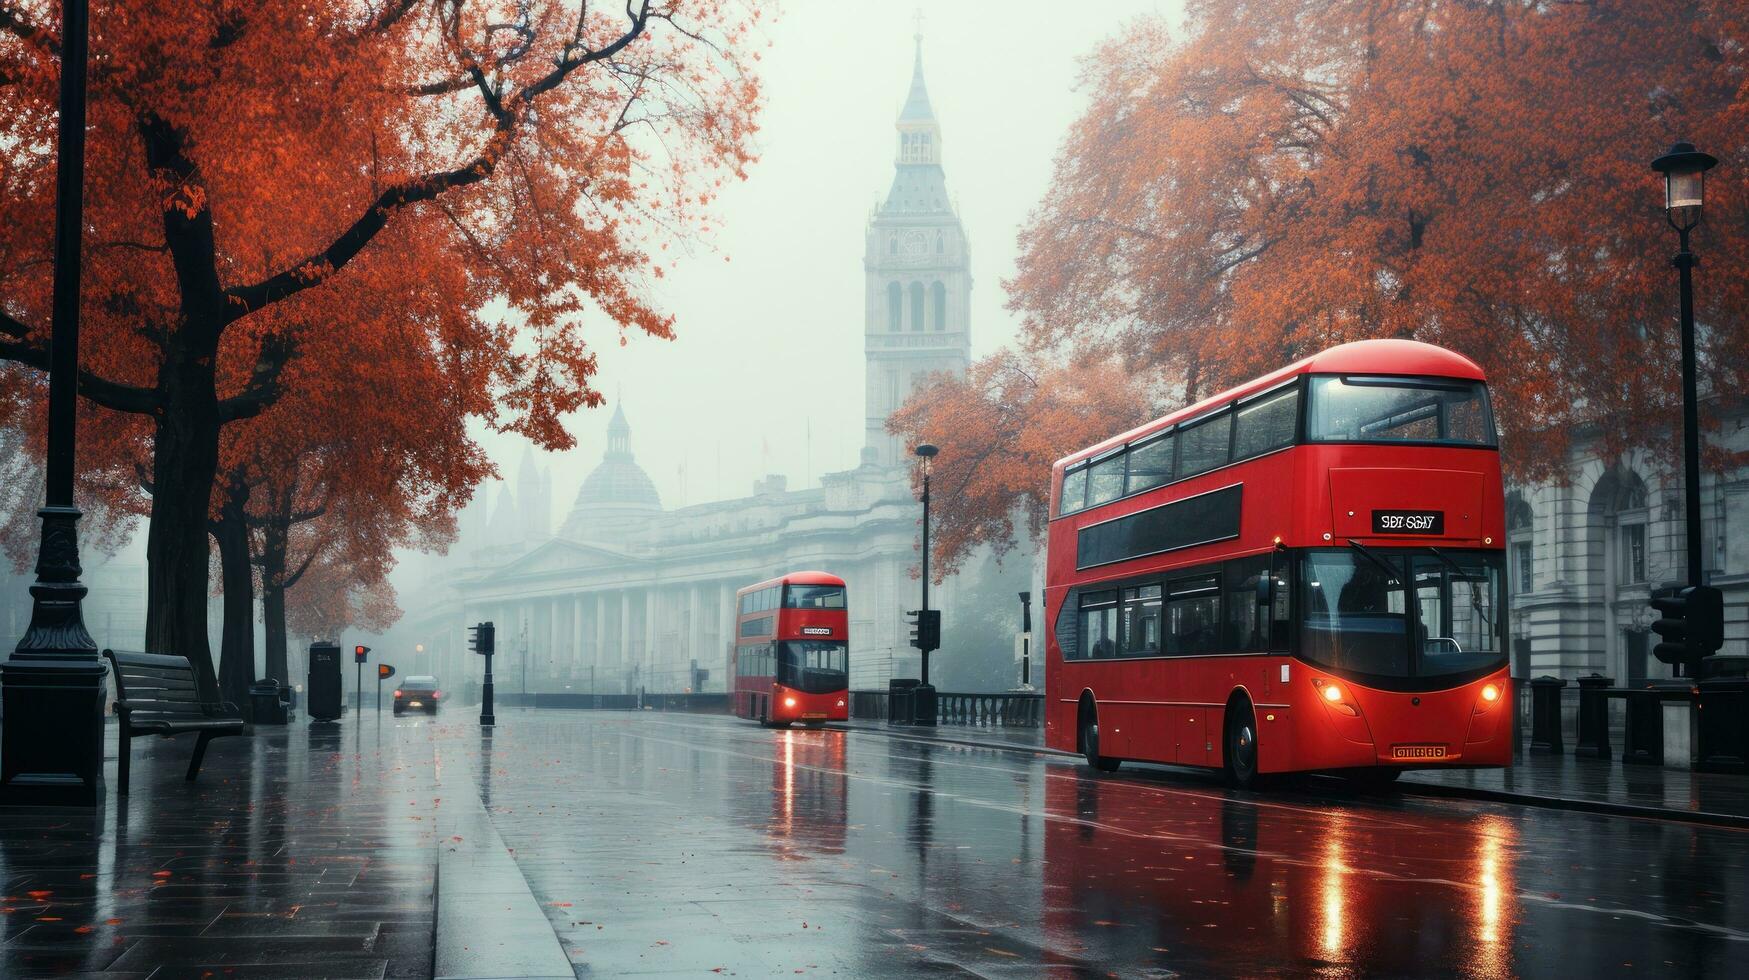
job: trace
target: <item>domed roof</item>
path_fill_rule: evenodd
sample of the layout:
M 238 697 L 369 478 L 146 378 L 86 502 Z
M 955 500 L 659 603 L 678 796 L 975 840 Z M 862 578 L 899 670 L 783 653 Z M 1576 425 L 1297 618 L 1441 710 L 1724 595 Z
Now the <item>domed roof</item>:
M 604 459 L 585 479 L 576 498 L 575 507 L 633 504 L 657 509 L 661 508 L 659 495 L 645 471 L 628 457 L 624 459 Z
M 574 537 L 591 530 L 600 531 L 599 527 L 591 528 L 588 517 L 592 512 L 661 511 L 660 497 L 650 477 L 635 461 L 629 446 L 629 427 L 622 408 L 617 406 L 608 428 L 608 445 L 601 462 L 583 481 L 566 524 L 566 535 Z

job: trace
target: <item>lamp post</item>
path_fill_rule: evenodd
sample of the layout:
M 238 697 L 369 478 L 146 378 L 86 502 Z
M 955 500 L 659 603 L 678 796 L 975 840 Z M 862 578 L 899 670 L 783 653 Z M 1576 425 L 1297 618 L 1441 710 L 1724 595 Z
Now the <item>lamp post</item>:
M 921 579 L 921 620 L 929 619 L 929 561 L 930 553 L 929 534 L 930 484 L 932 461 L 939 451 L 937 446 L 925 443 L 915 447 L 914 454 L 922 460 L 923 477 L 921 499 L 922 506 Z M 926 688 L 929 684 L 929 649 L 923 648 L 921 652 L 920 684 Z
M 1671 262 L 1679 271 L 1683 400 L 1685 513 L 1688 585 L 1702 586 L 1702 532 L 1700 515 L 1698 398 L 1691 273 L 1696 261 L 1689 248 L 1689 232 L 1700 223 L 1704 193 L 1704 173 L 1718 163 L 1714 157 L 1698 151 L 1692 143 L 1679 142 L 1652 162 L 1652 168 L 1665 176 L 1665 209 L 1669 225 L 1679 233 L 1680 249 Z
M 1031 622 L 1030 607 L 1032 595 L 1030 591 L 1020 591 L 1018 595 L 1021 603 L 1022 613 L 1022 625 L 1021 690 L 1032 690 L 1030 679 L 1030 658 Z
M 103 707 L 107 696 L 106 669 L 82 620 L 81 601 L 88 592 L 82 583 L 75 524 L 82 515 L 74 503 L 80 276 L 88 36 L 87 0 L 63 0 L 54 261 L 50 350 L 48 426 L 45 506 L 38 512 L 42 525 L 30 626 L 0 671 L 4 702 L 3 745 L 0 749 L 0 804 L 95 806 L 102 800 Z

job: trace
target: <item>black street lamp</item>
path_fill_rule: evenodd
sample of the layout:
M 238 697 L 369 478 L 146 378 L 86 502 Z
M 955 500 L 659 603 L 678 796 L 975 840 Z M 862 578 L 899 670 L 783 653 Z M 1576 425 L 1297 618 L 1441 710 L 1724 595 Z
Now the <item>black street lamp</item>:
M 929 619 L 929 559 L 930 555 L 929 530 L 930 484 L 932 461 L 939 451 L 938 447 L 925 443 L 915 447 L 914 454 L 922 460 L 923 477 L 921 499 L 922 507 L 921 610 L 920 623 Z M 921 650 L 920 684 L 926 688 L 929 684 L 929 649 L 926 643 Z
M 1031 690 L 1033 686 L 1030 681 L 1031 665 L 1031 614 L 1030 609 L 1032 594 L 1030 590 L 1018 592 L 1022 613 L 1022 625 L 1021 690 Z
M 102 799 L 103 710 L 107 694 L 106 669 L 82 619 L 81 602 L 88 590 L 82 584 L 75 525 L 82 515 L 74 504 L 75 438 L 88 36 L 86 0 L 63 0 L 56 202 L 45 506 L 38 512 L 42 525 L 30 626 L 0 671 L 4 708 L 3 743 L 0 747 L 0 805 L 96 806 Z
M 1671 262 L 1679 270 L 1683 400 L 1685 512 L 1688 582 L 1689 586 L 1702 586 L 1702 533 L 1700 513 L 1699 435 L 1692 285 L 1692 270 L 1696 261 L 1689 249 L 1689 232 L 1700 223 L 1704 193 L 1704 173 L 1718 163 L 1714 157 L 1698 151 L 1692 143 L 1678 142 L 1650 165 L 1665 177 L 1665 208 L 1669 224 L 1680 234 L 1680 249 Z

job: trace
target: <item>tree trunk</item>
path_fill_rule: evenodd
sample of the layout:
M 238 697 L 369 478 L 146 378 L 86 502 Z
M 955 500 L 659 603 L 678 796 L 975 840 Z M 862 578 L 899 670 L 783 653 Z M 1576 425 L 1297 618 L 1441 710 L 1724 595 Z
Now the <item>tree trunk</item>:
M 165 404 L 155 426 L 151 508 L 147 546 L 148 576 L 146 649 L 150 652 L 187 657 L 197 673 L 203 696 L 214 699 L 218 693 L 208 634 L 209 556 L 209 506 L 216 473 L 220 423 L 211 354 L 202 358 L 184 348 L 173 348 L 172 359 L 162 367 L 160 377 Z
M 266 675 L 279 681 L 282 686 L 289 686 L 285 600 L 286 535 L 284 530 L 270 524 L 263 532 L 260 565 L 262 572 L 262 604 L 265 638 L 265 663 Z
M 249 686 L 255 681 L 253 633 L 254 621 L 253 569 L 250 562 L 246 506 L 250 488 L 241 479 L 233 478 L 229 484 L 219 520 L 212 525 L 219 549 L 223 595 L 223 621 L 218 682 L 222 698 L 239 705 L 247 702 Z

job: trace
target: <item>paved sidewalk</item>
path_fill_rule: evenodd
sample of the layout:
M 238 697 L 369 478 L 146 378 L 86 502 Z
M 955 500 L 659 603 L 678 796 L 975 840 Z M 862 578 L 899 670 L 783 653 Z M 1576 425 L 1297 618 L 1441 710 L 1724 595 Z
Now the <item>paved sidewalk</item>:
M 1510 769 L 1417 770 L 1405 773 L 1397 785 L 1404 792 L 1494 800 L 1525 805 L 1691 820 L 1719 825 L 1749 827 L 1749 776 L 1708 773 L 1564 755 L 1524 752 Z M 947 726 L 892 726 L 876 721 L 854 720 L 841 727 L 888 736 L 1068 755 L 1043 746 L 1043 730 Z
M 115 794 L 115 724 L 105 732 L 109 797 L 98 810 L 0 808 L 0 977 L 84 975 L 109 978 L 426 977 L 432 973 L 434 879 L 440 790 L 430 740 L 398 738 L 386 719 L 380 729 L 368 714 L 362 726 L 262 728 L 253 736 L 215 740 L 197 782 L 183 781 L 194 738 L 135 738 L 130 797 Z

